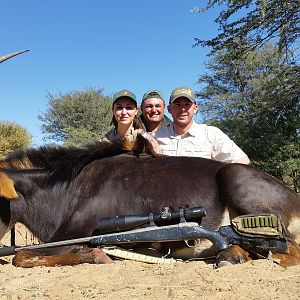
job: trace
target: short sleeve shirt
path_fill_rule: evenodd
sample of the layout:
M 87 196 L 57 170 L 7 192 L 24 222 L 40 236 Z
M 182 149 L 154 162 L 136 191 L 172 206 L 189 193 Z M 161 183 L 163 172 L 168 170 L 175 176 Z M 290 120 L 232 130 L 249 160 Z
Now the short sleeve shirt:
M 156 132 L 155 136 L 159 144 L 161 152 L 166 155 L 175 156 L 187 156 L 207 158 L 219 161 L 232 163 L 246 156 L 246 154 L 224 133 L 216 127 L 203 124 L 198 124 L 194 121 L 189 131 L 182 135 L 178 135 L 175 133 L 172 123 Z

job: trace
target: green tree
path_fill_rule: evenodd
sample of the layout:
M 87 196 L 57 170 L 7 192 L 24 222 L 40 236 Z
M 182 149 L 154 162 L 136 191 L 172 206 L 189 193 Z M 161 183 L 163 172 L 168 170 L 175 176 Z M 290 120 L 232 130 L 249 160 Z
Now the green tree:
M 41 129 L 46 136 L 45 140 L 51 141 L 62 142 L 65 144 L 81 145 L 103 137 L 110 127 L 111 117 L 111 109 L 112 101 L 110 97 L 103 95 L 103 90 L 88 89 L 84 91 L 77 91 L 55 96 L 48 94 L 48 110 L 43 114 L 39 115 L 39 120 L 43 122 Z
M 224 49 L 213 54 L 207 66 L 211 73 L 200 76 L 199 83 L 203 87 L 198 93 L 200 107 L 205 119 L 221 128 L 244 149 L 251 159 L 253 164 L 281 179 L 292 179 L 296 191 L 299 185 L 300 158 L 299 154 L 300 144 L 299 130 L 300 126 L 300 107 L 299 102 L 300 80 L 300 65 L 287 63 L 282 60 L 276 48 L 268 45 L 259 50 L 252 51 L 242 57 L 235 55 L 231 48 L 227 53 Z
M 222 9 L 215 21 L 219 26 L 220 33 L 209 40 L 203 40 L 196 38 L 196 45 L 208 46 L 212 48 L 213 52 L 225 49 L 239 49 L 240 54 L 247 52 L 271 40 L 276 40 L 278 43 L 278 48 L 280 53 L 285 55 L 287 59 L 291 53 L 290 50 L 296 45 L 300 35 L 300 29 L 299 25 L 300 17 L 300 0 L 208 0 L 205 8 L 195 8 L 193 12 L 204 12 L 219 5 Z M 249 40 L 247 44 L 241 44 L 240 41 L 241 38 Z
M 14 150 L 23 149 L 27 149 L 31 142 L 31 136 L 27 130 L 21 126 L 13 122 L 9 122 L 5 121 L 4 122 L 0 122 L 0 159 L 4 159 L 8 153 Z

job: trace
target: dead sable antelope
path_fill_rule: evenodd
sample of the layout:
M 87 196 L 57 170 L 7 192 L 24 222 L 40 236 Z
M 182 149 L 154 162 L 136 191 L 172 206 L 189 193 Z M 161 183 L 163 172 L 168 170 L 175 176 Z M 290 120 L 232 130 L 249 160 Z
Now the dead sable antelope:
M 98 225 L 98 221 L 102 218 L 128 214 L 141 215 L 160 211 L 167 206 L 173 211 L 177 211 L 181 208 L 196 207 L 202 206 L 206 208 L 207 214 L 201 225 L 207 229 L 216 230 L 223 225 L 228 225 L 231 218 L 245 214 L 252 214 L 272 213 L 280 215 L 289 236 L 288 254 L 273 254 L 281 265 L 287 266 L 300 263 L 300 200 L 297 194 L 275 178 L 248 165 L 223 163 L 202 158 L 137 155 L 140 146 L 135 146 L 135 155 L 117 144 L 98 142 L 82 148 L 58 146 L 54 147 L 46 146 L 21 152 L 12 153 L 7 159 L 0 162 L 0 190 L 2 191 L 0 199 L 0 239 L 8 228 L 18 222 L 23 223 L 42 243 L 91 236 Z M 14 258 L 14 265 L 24 267 L 74 264 L 83 262 L 98 263 L 112 261 L 100 248 L 81 247 L 63 247 L 35 252 L 26 250 L 18 251 Z M 234 244 L 217 254 L 213 245 L 206 240 L 201 239 L 195 247 L 187 248 L 184 243 L 173 242 L 162 244 L 159 250 L 163 255 L 170 249 L 170 256 L 186 259 L 216 255 L 216 266 L 241 263 L 257 257 L 256 253 L 249 253 Z M 15 199 L 8 199 L 15 197 L 14 190 L 19 196 Z

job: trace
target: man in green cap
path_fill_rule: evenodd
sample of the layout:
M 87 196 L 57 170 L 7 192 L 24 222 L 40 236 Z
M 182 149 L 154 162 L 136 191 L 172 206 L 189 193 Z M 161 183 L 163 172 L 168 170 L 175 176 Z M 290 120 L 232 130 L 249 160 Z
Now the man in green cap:
M 177 156 L 188 156 L 201 157 L 229 163 L 238 163 L 249 164 L 250 160 L 244 152 L 224 133 L 216 127 L 203 124 L 198 124 L 192 119 L 198 110 L 198 108 L 193 91 L 187 87 L 178 87 L 172 91 L 169 102 L 168 109 L 173 118 L 173 123 L 161 129 L 154 134 L 159 144 L 160 152 L 166 155 Z
M 163 96 L 161 92 L 157 90 L 148 90 L 143 96 L 141 104 L 141 114 L 140 118 L 144 125 L 148 133 L 153 133 L 160 129 L 161 127 L 166 126 L 172 122 L 168 117 L 164 115 L 165 108 L 165 104 Z

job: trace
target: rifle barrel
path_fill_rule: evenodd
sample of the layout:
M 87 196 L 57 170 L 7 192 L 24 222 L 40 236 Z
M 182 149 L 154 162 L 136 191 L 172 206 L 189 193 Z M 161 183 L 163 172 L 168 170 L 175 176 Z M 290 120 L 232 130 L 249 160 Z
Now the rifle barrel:
M 0 257 L 2 256 L 6 256 L 13 255 L 17 252 L 23 250 L 38 250 L 63 246 L 64 246 L 89 243 L 92 238 L 93 237 L 83 237 L 85 238 L 80 238 L 68 240 L 53 242 L 46 243 L 42 244 L 23 246 L 18 246 L 4 247 L 0 248 Z
M 122 232 L 101 235 L 67 240 L 47 243 L 36 245 L 6 247 L 0 248 L 0 256 L 5 256 L 12 255 L 21 250 L 37 250 L 79 244 L 87 244 L 89 243 L 94 246 L 109 245 L 113 245 L 138 242 L 153 242 L 180 241 L 204 238 L 211 240 L 214 244 L 217 250 L 220 251 L 229 247 L 228 243 L 225 238 L 216 231 L 209 230 L 202 228 L 197 222 L 186 222 L 174 225 L 160 226 L 162 227 L 153 226 Z

